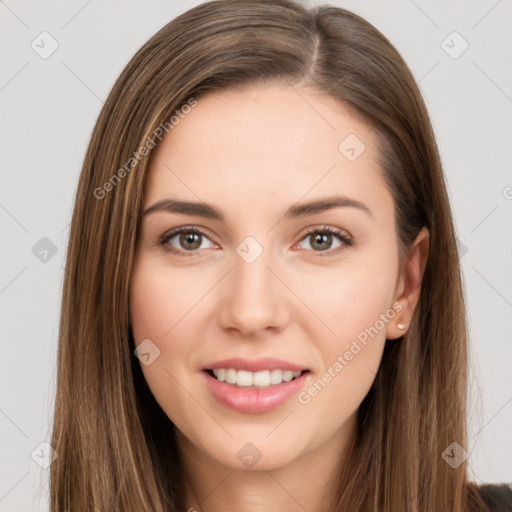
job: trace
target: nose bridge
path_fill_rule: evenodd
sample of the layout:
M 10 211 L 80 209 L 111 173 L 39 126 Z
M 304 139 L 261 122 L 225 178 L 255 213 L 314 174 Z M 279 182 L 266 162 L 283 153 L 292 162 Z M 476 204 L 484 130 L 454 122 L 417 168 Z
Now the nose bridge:
M 283 313 L 285 306 L 284 288 L 268 267 L 273 269 L 276 265 L 273 257 L 274 251 L 252 236 L 247 236 L 236 248 L 236 253 L 233 257 L 233 269 L 224 289 L 225 293 L 220 319 L 224 328 L 234 327 L 245 333 L 257 331 L 271 326 L 276 327 L 284 320 Z M 267 237 L 265 241 L 269 243 Z

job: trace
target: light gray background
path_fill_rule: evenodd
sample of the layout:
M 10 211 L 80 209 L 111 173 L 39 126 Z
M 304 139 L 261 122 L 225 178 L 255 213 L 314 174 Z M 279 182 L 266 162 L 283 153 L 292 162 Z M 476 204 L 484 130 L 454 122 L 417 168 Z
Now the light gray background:
M 180 13 L 201 2 L 141 1 L 116 1 L 19 2 L 0 0 L 1 69 L 0 74 L 1 130 L 1 169 L 0 214 L 2 241 L 0 280 L 1 332 L 1 369 L 0 426 L 1 430 L 0 511 L 42 511 L 48 509 L 46 481 L 48 473 L 30 457 L 44 452 L 39 443 L 50 440 L 60 299 L 65 251 L 76 184 L 88 140 L 100 109 L 118 74 L 135 52 L 152 34 Z M 419 81 L 431 115 L 442 154 L 460 242 L 469 313 L 473 361 L 469 456 L 474 481 L 482 482 L 512 482 L 512 378 L 511 322 L 512 318 L 512 215 L 511 137 L 512 133 L 512 4 L 510 0 L 454 2 L 409 0 L 380 2 L 358 1 L 329 2 L 355 11 L 374 24 L 395 44 Z M 58 49 L 45 60 L 30 47 L 33 40 L 41 46 L 39 34 L 46 30 L 58 43 Z M 43 263 L 31 250 L 43 236 L 51 240 L 58 252 Z M 470 46 L 455 60 L 444 49 L 456 53 L 464 42 L 449 35 L 456 30 Z

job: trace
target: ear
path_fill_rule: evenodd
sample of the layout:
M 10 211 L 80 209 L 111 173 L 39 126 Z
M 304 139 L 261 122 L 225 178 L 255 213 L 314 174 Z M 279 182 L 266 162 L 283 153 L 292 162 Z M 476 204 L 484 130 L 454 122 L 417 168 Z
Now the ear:
M 388 323 L 386 331 L 386 339 L 395 339 L 404 335 L 411 322 L 412 317 L 420 296 L 422 281 L 428 258 L 430 233 L 427 228 L 423 227 L 418 234 L 414 242 L 408 252 L 399 276 L 395 290 L 395 299 L 393 303 L 400 303 L 402 309 L 393 308 L 400 312 L 396 314 L 396 321 Z M 399 323 L 403 325 L 404 329 L 398 328 Z

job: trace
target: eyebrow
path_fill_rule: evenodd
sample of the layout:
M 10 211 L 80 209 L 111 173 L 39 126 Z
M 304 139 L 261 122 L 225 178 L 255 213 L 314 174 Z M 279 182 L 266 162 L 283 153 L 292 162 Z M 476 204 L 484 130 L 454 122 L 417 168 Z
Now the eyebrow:
M 372 211 L 363 203 L 357 200 L 344 196 L 333 196 L 291 206 L 284 215 L 284 218 L 291 219 L 304 217 L 316 214 L 338 207 L 349 207 L 359 209 L 372 217 Z M 143 216 L 158 212 L 164 212 L 199 216 L 224 222 L 224 216 L 222 212 L 211 205 L 204 202 L 200 203 L 176 200 L 168 198 L 157 202 L 144 211 Z

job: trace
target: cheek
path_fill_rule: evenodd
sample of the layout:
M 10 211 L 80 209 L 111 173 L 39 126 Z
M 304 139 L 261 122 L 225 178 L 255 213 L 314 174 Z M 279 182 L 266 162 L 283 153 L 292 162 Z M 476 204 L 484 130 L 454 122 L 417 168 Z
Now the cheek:
M 155 399 L 173 422 L 179 424 L 183 411 L 190 407 L 186 394 L 182 394 L 182 386 L 186 389 L 192 388 L 188 382 L 192 368 L 189 367 L 190 355 L 194 350 L 194 340 L 200 339 L 199 333 L 190 328 L 188 312 L 197 300 L 191 290 L 177 272 L 170 272 L 148 260 L 142 260 L 135 265 L 130 285 L 130 304 L 131 324 L 136 348 L 151 339 L 150 351 L 158 355 L 146 365 L 141 358 L 141 369 L 145 379 Z
M 395 275 L 390 265 L 381 263 L 385 260 L 375 259 L 371 265 L 352 266 L 335 282 L 326 278 L 324 293 L 317 291 L 310 296 L 311 304 L 315 304 L 317 314 L 334 333 L 322 330 L 323 334 L 314 336 L 312 328 L 304 322 L 304 329 L 309 329 L 311 339 L 316 339 L 316 344 L 323 367 L 318 369 L 308 385 L 297 398 L 306 413 L 305 420 L 319 435 L 322 429 L 328 429 L 332 433 L 355 413 L 372 385 L 379 367 L 386 340 L 386 325 L 395 318 L 395 311 L 390 307 L 393 296 Z M 312 418 L 325 417 L 324 425 L 320 425 Z
M 179 281 L 179 273 L 165 272 L 162 268 L 143 259 L 135 265 L 130 286 L 130 308 L 131 324 L 135 346 L 145 343 L 158 355 L 146 366 L 141 358 L 141 368 L 150 387 L 158 400 L 158 387 L 166 385 L 173 380 L 167 371 L 175 375 L 177 369 L 170 367 L 169 362 L 177 359 L 184 362 L 185 356 L 179 352 L 186 348 L 187 344 L 174 343 L 172 347 L 172 359 L 168 358 L 172 342 L 183 323 L 186 322 L 186 306 L 189 302 L 183 293 L 176 293 L 175 290 L 187 290 L 186 286 L 182 287 Z
M 394 289 L 397 275 L 396 269 L 397 255 L 392 244 L 381 243 L 375 245 L 372 250 L 362 251 L 337 270 L 334 280 L 332 268 L 323 275 L 319 274 L 308 280 L 309 291 L 308 304 L 313 311 L 330 329 L 323 328 L 321 323 L 305 319 L 302 325 L 310 334 L 310 338 L 315 340 L 323 368 L 319 368 L 310 385 L 298 399 L 308 410 L 311 418 L 327 409 L 331 410 L 332 422 L 331 427 L 341 423 L 355 412 L 371 387 L 379 367 L 386 340 L 386 328 L 389 322 L 393 322 L 396 314 L 392 306 Z M 331 409 L 333 404 L 340 405 Z
M 208 291 L 219 277 L 197 273 L 198 269 L 171 268 L 153 258 L 143 257 L 135 263 L 130 284 L 130 306 L 131 324 L 136 348 L 144 339 L 149 339 L 157 346 L 161 356 L 151 366 L 142 366 L 145 374 L 157 373 L 166 369 L 174 376 L 187 379 L 187 372 L 197 371 L 194 355 L 199 351 L 204 339 L 204 324 L 215 318 L 214 311 L 208 308 Z M 166 380 L 172 379 L 167 373 Z
M 160 343 L 171 337 L 171 333 L 174 328 L 185 316 L 199 296 L 190 282 L 182 272 L 176 271 L 171 271 L 148 260 L 143 260 L 135 265 L 131 281 L 130 305 L 132 328 L 136 344 L 145 338 L 160 340 Z
M 300 296 L 307 297 L 307 305 L 317 318 L 313 322 L 308 314 L 304 319 L 303 328 L 314 334 L 312 328 L 317 329 L 317 337 L 320 328 L 328 354 L 332 355 L 332 350 L 340 350 L 360 333 L 374 326 L 382 314 L 391 308 L 397 276 L 396 267 L 397 255 L 391 244 L 376 244 L 373 250 L 360 251 L 349 256 L 338 269 L 325 268 L 304 279 L 297 280 L 297 283 L 302 282 L 303 289 L 298 288 Z M 377 326 L 385 337 L 385 330 L 379 321 Z

